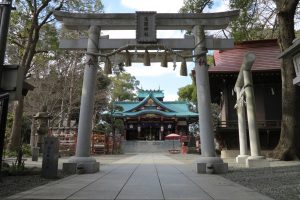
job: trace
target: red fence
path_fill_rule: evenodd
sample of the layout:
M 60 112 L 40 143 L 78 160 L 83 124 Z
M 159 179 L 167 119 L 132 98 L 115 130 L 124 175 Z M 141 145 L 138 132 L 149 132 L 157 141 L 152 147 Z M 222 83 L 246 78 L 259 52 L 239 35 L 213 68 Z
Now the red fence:
M 101 132 L 93 131 L 92 135 L 91 136 L 91 154 L 104 154 L 121 153 L 121 135 L 117 134 L 114 138 L 112 136 L 108 136 Z M 59 137 L 59 151 L 61 156 L 68 156 L 75 155 L 77 138 L 77 128 L 69 128 L 63 127 L 65 128 L 50 128 L 50 130 L 49 134 L 55 137 Z

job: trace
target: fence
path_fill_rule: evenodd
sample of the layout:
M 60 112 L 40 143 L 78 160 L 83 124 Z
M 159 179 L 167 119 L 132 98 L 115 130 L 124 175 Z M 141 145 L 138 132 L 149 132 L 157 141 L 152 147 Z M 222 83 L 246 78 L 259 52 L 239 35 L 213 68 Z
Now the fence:
M 106 135 L 104 133 L 96 131 L 93 131 L 91 135 L 91 154 L 111 154 L 113 153 L 113 149 L 114 147 L 114 152 L 119 153 L 121 152 L 121 135 L 116 133 L 115 137 Z M 59 152 L 61 156 L 68 156 L 75 155 L 77 138 L 78 132 L 77 128 L 61 127 L 52 127 L 49 134 L 55 137 L 59 137 Z

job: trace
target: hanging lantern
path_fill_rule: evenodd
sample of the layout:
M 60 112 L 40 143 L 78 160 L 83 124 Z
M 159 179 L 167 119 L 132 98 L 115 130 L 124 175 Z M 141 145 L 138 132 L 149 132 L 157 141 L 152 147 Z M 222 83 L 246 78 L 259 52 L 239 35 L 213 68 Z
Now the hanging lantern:
M 138 125 L 137 130 L 140 134 L 141 131 L 141 127 L 142 126 Z
M 187 66 L 185 58 L 181 63 L 180 74 L 182 76 L 187 76 Z
M 127 67 L 132 65 L 131 56 L 128 50 L 126 50 L 125 57 L 125 66 L 127 66 Z
M 144 66 L 150 66 L 150 56 L 148 50 L 145 50 L 144 57 Z
M 160 130 L 162 132 L 164 132 L 164 127 L 165 126 L 161 125 Z
M 164 67 L 168 67 L 167 56 L 167 52 L 165 51 L 162 57 L 161 66 Z
M 104 68 L 104 72 L 106 75 L 111 74 L 112 74 L 112 64 L 109 58 L 107 56 Z

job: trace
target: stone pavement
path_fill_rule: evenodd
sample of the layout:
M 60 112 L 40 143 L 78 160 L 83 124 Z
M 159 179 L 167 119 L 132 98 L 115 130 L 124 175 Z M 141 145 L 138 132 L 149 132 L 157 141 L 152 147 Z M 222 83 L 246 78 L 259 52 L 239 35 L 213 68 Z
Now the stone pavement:
M 93 174 L 74 175 L 12 196 L 7 199 L 100 199 L 104 200 L 117 199 L 123 200 L 146 199 L 156 200 L 160 199 L 177 200 L 181 199 L 188 200 L 236 200 L 240 199 L 247 200 L 272 200 L 270 198 L 250 189 L 237 184 L 217 175 L 197 174 L 193 168 L 169 157 L 161 154 L 141 154 L 126 158 L 108 165 L 102 166 L 99 173 Z

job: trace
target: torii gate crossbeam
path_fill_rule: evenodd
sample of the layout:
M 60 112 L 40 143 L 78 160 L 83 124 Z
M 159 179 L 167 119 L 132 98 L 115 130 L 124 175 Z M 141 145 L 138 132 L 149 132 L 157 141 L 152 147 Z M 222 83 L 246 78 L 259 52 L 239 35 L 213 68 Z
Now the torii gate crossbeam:
M 93 96 L 95 88 L 95 83 L 97 59 L 97 53 L 101 50 L 108 50 L 128 42 L 141 45 L 158 44 L 160 42 L 167 48 L 174 50 L 194 50 L 194 56 L 196 77 L 199 120 L 201 147 L 202 154 L 197 161 L 197 173 L 203 173 L 210 172 L 212 167 L 215 173 L 225 173 L 228 169 L 228 165 L 220 158 L 216 156 L 215 152 L 213 126 L 212 126 L 210 105 L 211 101 L 208 74 L 208 67 L 206 63 L 206 56 L 205 52 L 209 49 L 221 49 L 232 48 L 233 44 L 232 40 L 215 42 L 212 40 L 209 44 L 209 38 L 205 38 L 204 30 L 216 30 L 226 28 L 231 20 L 238 15 L 239 11 L 233 11 L 217 13 L 189 14 L 145 12 L 127 13 L 95 14 L 71 13 L 55 11 L 54 15 L 66 28 L 74 30 L 89 30 L 89 37 L 86 41 L 81 40 L 71 41 L 63 40 L 60 45 L 66 49 L 81 49 L 85 47 L 87 50 L 87 59 L 88 63 L 85 67 L 81 101 L 77 143 L 75 156 L 70 158 L 70 162 L 73 162 L 82 167 L 86 173 L 92 173 L 99 170 L 99 163 L 97 164 L 94 158 L 91 158 L 89 151 L 91 130 L 92 126 Z M 136 40 L 112 40 L 100 37 L 100 30 L 136 30 L 137 34 Z M 179 40 L 175 40 L 169 39 L 167 45 L 167 39 L 161 40 L 156 38 L 156 30 L 193 30 L 194 38 L 186 38 Z M 193 44 L 190 40 L 194 40 Z

